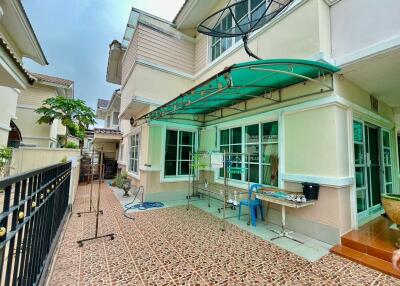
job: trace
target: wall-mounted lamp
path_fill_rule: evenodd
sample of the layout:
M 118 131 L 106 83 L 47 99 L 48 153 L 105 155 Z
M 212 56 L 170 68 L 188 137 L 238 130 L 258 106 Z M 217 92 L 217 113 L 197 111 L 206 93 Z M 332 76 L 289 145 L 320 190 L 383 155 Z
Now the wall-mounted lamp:
M 135 122 L 135 120 L 132 116 L 130 119 L 130 125 L 133 126 Z

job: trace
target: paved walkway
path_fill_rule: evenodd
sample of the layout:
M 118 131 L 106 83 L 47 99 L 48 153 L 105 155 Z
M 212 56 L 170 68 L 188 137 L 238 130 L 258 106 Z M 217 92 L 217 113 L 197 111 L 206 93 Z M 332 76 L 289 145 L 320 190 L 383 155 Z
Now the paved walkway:
M 101 206 L 104 212 L 100 222 L 100 234 L 112 232 L 116 234 L 115 240 L 103 239 L 85 243 L 82 248 L 78 247 L 76 240 L 91 237 L 94 233 L 95 216 L 91 214 L 77 217 L 76 212 L 87 210 L 89 194 L 87 186 L 80 186 L 72 214 L 67 226 L 50 279 L 49 285 L 223 285 L 400 285 L 399 280 L 331 254 L 314 263 L 310 262 L 234 226 L 229 224 L 225 233 L 220 230 L 221 223 L 217 218 L 194 207 L 188 211 L 183 207 L 174 207 L 134 214 L 135 220 L 128 219 L 123 216 L 121 205 L 108 187 L 103 187 Z

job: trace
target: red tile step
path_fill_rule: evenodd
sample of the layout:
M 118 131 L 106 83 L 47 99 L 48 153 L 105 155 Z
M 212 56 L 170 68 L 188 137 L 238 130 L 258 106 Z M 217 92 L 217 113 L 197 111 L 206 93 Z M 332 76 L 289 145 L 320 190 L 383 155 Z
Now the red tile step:
M 387 241 L 380 240 L 374 239 L 370 239 L 362 235 L 360 237 L 359 233 L 353 231 L 341 237 L 341 243 L 342 245 L 377 258 L 384 260 L 391 263 L 392 254 L 395 249 L 392 244 Z
M 371 268 L 392 276 L 397 277 L 395 278 L 400 278 L 400 272 L 393 269 L 391 262 L 376 257 L 355 249 L 344 245 L 337 245 L 330 249 L 331 252 L 358 263 Z M 356 245 L 357 248 L 360 245 Z

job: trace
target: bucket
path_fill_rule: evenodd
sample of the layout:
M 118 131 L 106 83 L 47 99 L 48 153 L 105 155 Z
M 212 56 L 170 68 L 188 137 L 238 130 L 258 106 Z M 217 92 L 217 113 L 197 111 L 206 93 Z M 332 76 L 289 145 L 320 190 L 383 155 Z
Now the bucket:
M 304 182 L 302 183 L 303 187 L 303 193 L 307 200 L 318 200 L 319 192 L 320 185 L 319 184 Z

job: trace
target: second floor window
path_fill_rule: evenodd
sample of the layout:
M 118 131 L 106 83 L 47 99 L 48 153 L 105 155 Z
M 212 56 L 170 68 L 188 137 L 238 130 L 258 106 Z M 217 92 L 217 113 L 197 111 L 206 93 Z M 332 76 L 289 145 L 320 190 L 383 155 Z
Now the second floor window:
M 241 3 L 235 6 L 234 14 L 236 19 L 239 24 L 244 26 L 244 27 L 250 23 L 254 25 L 257 20 L 258 22 L 259 17 L 265 13 L 266 7 L 266 0 L 248 0 Z M 212 37 L 211 44 L 211 61 L 214 61 L 216 59 L 236 42 L 238 42 L 241 38 L 239 35 L 238 37 L 224 38 Z M 235 20 L 234 22 L 230 14 L 220 20 L 218 25 L 215 26 L 218 31 L 226 31 L 239 30 L 239 27 L 234 26 Z M 259 22 L 261 26 L 264 22 L 262 20 Z
M 180 131 L 176 130 L 167 130 L 166 133 L 165 159 L 164 170 L 164 176 L 172 176 L 189 175 L 189 162 L 190 152 L 194 152 L 195 132 Z

